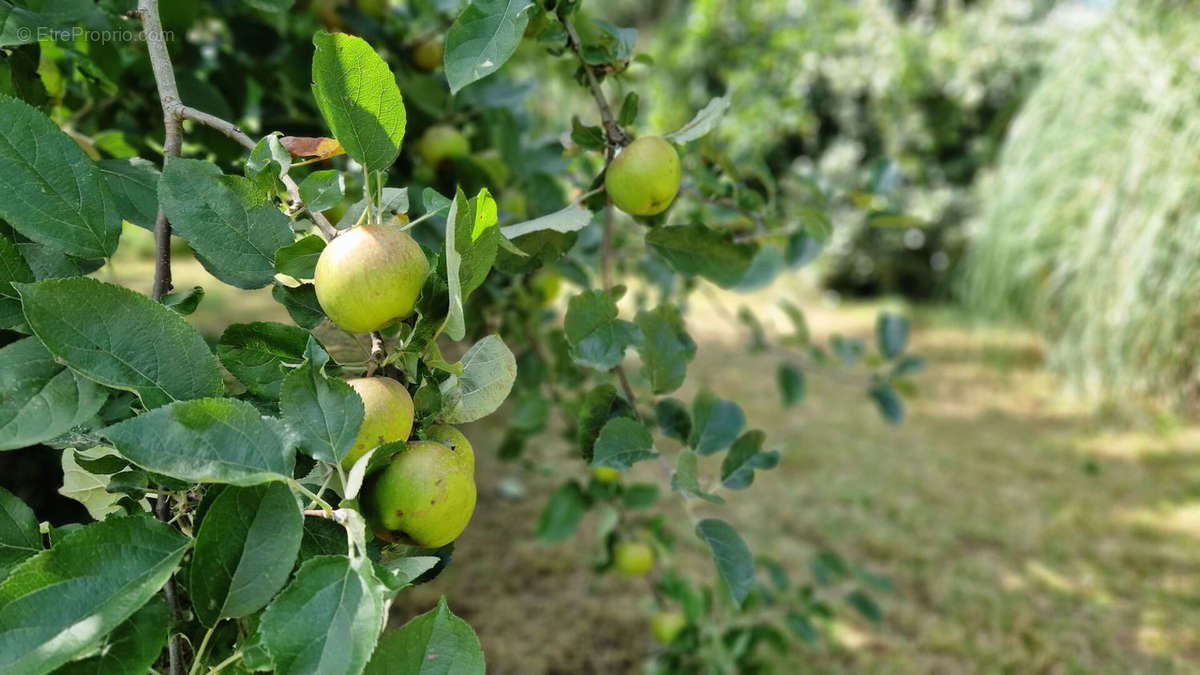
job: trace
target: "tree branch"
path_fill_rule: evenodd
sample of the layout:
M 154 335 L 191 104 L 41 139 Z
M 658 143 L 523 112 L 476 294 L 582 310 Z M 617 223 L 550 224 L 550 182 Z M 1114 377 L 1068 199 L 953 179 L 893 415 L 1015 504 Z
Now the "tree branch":
M 143 22 L 145 39 L 164 118 L 164 167 L 171 157 L 178 157 L 182 143 L 182 120 L 178 113 L 179 95 L 159 16 L 157 0 L 139 0 L 139 13 Z M 155 274 L 152 295 L 156 301 L 172 289 L 170 250 L 171 227 L 163 211 L 159 207 L 155 224 Z
M 567 33 L 569 48 L 576 53 L 587 78 L 592 95 L 596 102 L 609 145 L 619 147 L 629 144 L 632 140 L 618 123 L 596 76 L 594 68 L 583 59 L 581 42 L 578 34 L 571 20 L 565 16 L 560 16 L 561 21 Z
M 176 107 L 181 118 L 190 120 L 214 129 L 249 150 L 253 150 L 257 143 L 233 123 L 205 112 L 180 104 Z M 288 193 L 291 203 L 287 206 L 291 214 L 306 210 L 328 240 L 338 235 L 338 231 L 322 213 L 307 208 L 300 196 L 298 185 L 286 170 L 280 177 Z
M 182 143 L 182 119 L 178 111 L 180 101 L 176 82 L 159 15 L 157 0 L 139 0 L 139 14 L 143 23 L 145 40 L 164 118 L 164 168 L 171 158 L 179 156 Z M 172 288 L 170 248 L 171 227 L 160 205 L 155 222 L 155 270 L 152 297 L 159 301 Z M 169 629 L 168 654 L 171 675 L 182 675 L 184 671 L 180 638 L 174 634 L 175 626 L 181 619 L 182 614 L 172 574 L 165 583 L 162 591 L 168 605 L 172 624 Z M 169 498 L 161 491 L 156 498 L 155 515 L 160 521 L 169 522 L 171 518 Z

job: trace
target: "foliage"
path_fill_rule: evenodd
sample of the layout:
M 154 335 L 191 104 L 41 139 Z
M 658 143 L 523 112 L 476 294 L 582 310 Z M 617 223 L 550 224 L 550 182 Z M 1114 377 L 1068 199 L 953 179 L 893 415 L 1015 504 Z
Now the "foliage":
M 48 2 L 0 8 L 0 165 L 16 178 L 0 229 L 0 448 L 59 449 L 78 489 L 68 489 L 101 521 L 45 531 L 22 501 L 0 491 L 0 663 L 5 673 L 43 673 L 60 666 L 111 669 L 115 653 L 134 669 L 302 672 L 483 672 L 479 640 L 445 603 L 380 640 L 391 600 L 408 586 L 433 580 L 449 561 L 453 544 L 432 550 L 376 526 L 382 471 L 420 453 L 436 456 L 470 483 L 468 514 L 474 503 L 474 455 L 444 424 L 481 420 L 515 399 L 501 456 L 515 460 L 556 410 L 579 451 L 578 471 L 549 502 L 536 530 L 543 540 L 561 541 L 591 508 L 603 513 L 599 573 L 611 569 L 616 545 L 636 543 L 651 553 L 653 602 L 682 608 L 688 626 L 648 664 L 670 672 L 746 672 L 764 663 L 759 644 L 787 650 L 786 631 L 808 643 L 836 610 L 814 589 L 837 586 L 846 605 L 874 622 L 882 618 L 862 573 L 832 552 L 824 552 L 813 584 L 791 587 L 780 564 L 755 557 L 721 505 L 783 459 L 735 402 L 703 388 L 688 406 L 674 398 L 698 349 L 685 323 L 689 295 L 709 283 L 736 289 L 759 288 L 809 262 L 829 234 L 826 198 L 781 191 L 761 158 L 732 159 L 706 140 L 732 104 L 717 96 L 662 141 L 677 145 L 689 183 L 665 212 L 644 218 L 619 217 L 603 187 L 605 169 L 644 129 L 637 93 L 610 102 L 608 91 L 628 78 L 637 31 L 586 15 L 579 2 L 490 1 L 346 5 L 259 0 L 237 5 L 141 1 L 134 13 L 126 2 Z M 358 338 L 328 321 L 317 291 L 327 242 L 363 224 L 410 234 L 419 245 L 420 294 L 411 314 L 383 317 L 365 359 L 337 347 Z M 903 419 L 902 389 L 920 361 L 907 353 L 908 325 L 901 316 L 881 315 L 874 346 L 840 335 L 826 349 L 810 343 L 801 309 L 787 306 L 797 334 L 771 345 L 748 307 L 741 320 L 757 328 L 751 348 L 780 354 L 780 395 L 787 406 L 802 399 L 805 368 L 844 368 L 889 422 Z M 172 233 L 217 281 L 239 289 L 269 288 L 297 325 L 260 322 L 229 325 L 213 349 L 185 317 L 205 300 L 203 289 L 171 289 Z M 595 112 L 533 121 L 525 104 L 530 90 L 504 73 L 505 62 L 523 49 L 517 63 L 551 62 L 587 90 Z M 417 418 L 412 437 L 386 439 L 344 467 L 372 408 L 343 377 L 388 376 Z M 155 230 L 153 298 L 102 280 L 123 222 Z M 446 124 L 461 128 L 470 153 L 426 153 L 406 139 Z M 712 553 L 713 579 L 687 579 L 670 556 L 684 541 Z M 442 74 L 389 45 L 416 46 L 445 33 Z M 80 25 L 120 30 L 145 27 L 144 42 L 122 46 L 65 29 Z M 661 484 L 625 485 L 619 473 L 642 461 L 662 464 Z M 564 312 L 554 303 L 562 279 L 572 287 Z M 682 510 L 656 509 L 660 486 Z M 546 141 L 535 134 L 545 123 L 564 133 Z
M 980 187 L 984 202 L 964 289 L 967 304 L 983 314 L 1033 320 L 1049 334 L 1052 344 L 1049 360 L 1086 392 L 1142 392 L 1180 401 L 1200 393 L 1193 308 L 1200 302 L 1200 188 L 1197 107 L 1195 20 L 1169 8 L 1154 12 L 1142 3 L 1130 3 L 1108 19 L 1064 45 L 1016 123 L 994 175 Z
M 880 0 L 851 3 L 829 0 L 799 3 L 771 0 L 749 3 L 705 0 L 675 4 L 684 21 L 665 20 L 648 47 L 659 67 L 645 77 L 672 94 L 655 100 L 652 119 L 668 125 L 680 123 L 708 95 L 729 94 L 733 100 L 728 119 L 713 136 L 734 157 L 760 157 L 790 203 L 804 203 L 817 189 L 827 196 L 835 232 L 821 265 L 824 285 L 851 294 L 899 293 L 916 298 L 946 297 L 965 246 L 964 223 L 977 207 L 972 185 L 979 170 L 992 164 L 1010 122 L 1034 83 L 1050 46 L 1062 31 L 1057 15 L 1047 16 L 1048 2 L 909 3 Z M 671 16 L 670 3 L 657 3 L 662 17 Z

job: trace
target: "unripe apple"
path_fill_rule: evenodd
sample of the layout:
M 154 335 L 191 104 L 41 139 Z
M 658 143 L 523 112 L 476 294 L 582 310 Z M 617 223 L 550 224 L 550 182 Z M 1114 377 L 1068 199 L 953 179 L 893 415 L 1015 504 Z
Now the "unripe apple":
M 414 404 L 406 388 L 398 381 L 385 377 L 354 378 L 347 381 L 363 401 L 365 413 L 363 423 L 351 449 L 341 462 L 343 468 L 349 470 L 357 460 L 369 451 L 385 443 L 409 439 L 414 419 Z
M 414 47 L 411 54 L 413 63 L 422 71 L 431 72 L 442 66 L 444 53 L 444 42 L 442 37 L 437 36 L 422 41 Z
M 464 157 L 468 155 L 470 151 L 469 143 L 466 137 L 456 128 L 446 125 L 434 125 L 428 129 L 417 142 L 416 149 L 419 156 L 430 166 L 436 166 L 448 159 Z
M 651 631 L 655 639 L 660 643 L 666 645 L 672 643 L 679 634 L 687 625 L 687 619 L 680 611 L 665 611 L 656 613 L 651 620 Z
M 475 459 L 472 446 L 468 439 L 455 427 L 445 424 L 439 424 L 429 428 L 426 433 L 430 440 L 439 442 L 449 447 L 455 452 L 459 460 L 473 473 L 475 464 Z
M 619 481 L 622 474 L 619 470 L 609 467 L 593 467 L 590 472 L 592 477 L 599 482 L 611 484 Z
M 677 152 L 672 145 L 661 137 L 652 136 L 639 138 L 624 149 L 608 167 L 605 180 L 606 190 L 616 206 L 627 213 L 642 216 L 658 214 L 670 206 L 678 191 L 681 180 L 681 168 Z
M 319 303 L 330 319 L 342 329 L 353 332 L 370 332 L 411 315 L 429 270 L 428 262 L 419 245 L 406 233 L 393 226 L 369 225 L 352 228 L 335 237 L 321 253 L 315 270 L 314 285 Z
M 400 541 L 409 540 L 420 547 L 437 548 L 454 541 L 466 527 L 472 515 L 476 501 L 476 488 L 472 472 L 460 459 L 456 452 L 440 442 L 430 441 L 411 441 L 406 449 L 395 455 L 364 493 L 364 513 L 377 535 L 387 540 Z
M 653 549 L 645 542 L 618 542 L 614 547 L 613 553 L 615 566 L 618 571 L 625 576 L 636 577 L 644 576 L 652 570 L 654 565 L 654 556 Z

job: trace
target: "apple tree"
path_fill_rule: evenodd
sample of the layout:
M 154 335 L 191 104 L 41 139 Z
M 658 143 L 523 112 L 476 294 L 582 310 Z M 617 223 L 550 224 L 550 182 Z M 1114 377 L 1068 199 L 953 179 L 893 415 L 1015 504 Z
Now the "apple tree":
M 688 402 L 677 397 L 699 346 L 686 330 L 688 301 L 699 292 L 759 289 L 815 258 L 829 234 L 828 191 L 812 180 L 805 203 L 782 202 L 777 182 L 754 158 L 725 156 L 708 136 L 740 92 L 718 95 L 684 127 L 656 135 L 641 108 L 654 97 L 626 78 L 631 68 L 653 67 L 635 53 L 636 31 L 586 13 L 579 0 L 367 3 L 274 0 L 198 3 L 48 0 L 0 4 L 0 278 L 0 450 L 35 447 L 93 486 L 82 499 L 96 522 L 52 528 L 12 493 L 0 490 L 0 664 L 2 673 L 92 672 L 471 673 L 485 669 L 479 639 L 444 601 L 396 630 L 384 633 L 391 601 L 412 584 L 435 582 L 476 507 L 475 447 L 458 427 L 499 412 L 500 458 L 517 462 L 559 416 L 577 466 L 529 528 L 542 542 L 562 542 L 595 510 L 601 527 L 595 570 L 647 583 L 648 632 L 663 645 L 649 657 L 653 672 L 744 672 L 760 667 L 766 650 L 820 639 L 820 624 L 844 605 L 878 621 L 873 593 L 888 582 L 829 550 L 810 563 L 812 579 L 797 584 L 781 562 L 754 555 L 722 507 L 781 461 L 780 443 L 754 427 L 738 403 L 703 387 Z M 750 308 L 731 316 L 752 350 L 779 355 L 775 378 L 784 407 L 800 403 L 809 371 L 864 381 L 864 401 L 897 424 L 905 413 L 900 393 L 922 362 L 907 353 L 908 323 L 894 313 L 879 316 L 875 344 L 841 336 L 825 348 L 810 341 L 803 311 L 785 302 L 796 332 L 773 343 Z M 172 261 L 189 252 L 219 284 L 244 291 L 267 288 L 292 321 L 231 323 L 212 346 L 185 317 L 206 301 L 205 289 L 172 284 Z M 503 70 L 539 63 L 586 114 L 551 116 L 552 137 L 539 136 L 522 85 Z M 153 278 L 118 285 L 112 267 L 125 222 L 155 235 Z M 710 554 L 714 574 L 695 579 L 672 564 L 680 546 Z M 629 481 L 625 473 L 641 462 L 657 467 L 658 482 Z M 136 44 L 117 47 L 99 36 L 130 33 Z

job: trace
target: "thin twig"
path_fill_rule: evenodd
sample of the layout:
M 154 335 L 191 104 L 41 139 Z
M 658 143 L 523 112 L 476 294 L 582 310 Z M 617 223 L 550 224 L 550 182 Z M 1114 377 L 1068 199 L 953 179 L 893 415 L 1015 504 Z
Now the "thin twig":
M 182 119 L 187 119 L 212 128 L 249 150 L 256 148 L 256 142 L 233 123 L 205 112 L 180 104 L 176 110 Z M 293 214 L 306 210 L 328 240 L 338 235 L 338 231 L 322 213 L 307 208 L 300 196 L 298 186 L 286 168 L 280 177 L 287 191 L 291 202 L 288 206 L 289 212 Z
M 139 0 L 139 14 L 143 23 L 145 39 L 164 118 L 164 168 L 171 158 L 179 156 L 182 144 L 182 121 L 177 111 L 180 100 L 159 14 L 157 0 Z M 160 300 L 172 288 L 170 248 L 171 226 L 160 206 L 155 221 L 155 270 L 152 294 L 155 300 Z M 184 671 L 179 637 L 174 634 L 175 625 L 181 620 L 182 615 L 173 574 L 165 582 L 162 591 L 169 607 L 172 625 L 169 629 L 168 652 L 170 675 L 182 675 Z M 171 520 L 169 497 L 161 491 L 156 499 L 155 514 L 160 521 L 167 522 Z
M 179 156 L 182 143 L 182 123 L 177 111 L 180 99 L 158 12 L 157 0 L 139 0 L 139 13 L 143 22 L 146 43 L 164 118 L 164 167 L 170 158 Z M 156 254 L 154 284 L 151 295 L 158 301 L 172 289 L 170 250 L 171 228 L 163 210 L 159 208 L 154 229 Z
M 371 344 L 370 353 L 371 361 L 368 366 L 366 376 L 371 377 L 377 369 L 383 365 L 387 357 L 386 348 L 382 334 L 376 330 L 370 333 Z
M 582 53 L 582 44 L 573 24 L 569 18 L 561 16 L 561 21 L 568 35 L 568 45 L 576 54 L 584 71 L 601 117 L 602 122 L 609 144 L 619 147 L 629 144 L 632 140 L 629 136 L 621 127 L 614 116 L 611 108 L 597 78 L 593 67 L 584 60 Z

